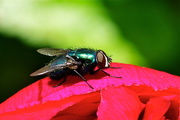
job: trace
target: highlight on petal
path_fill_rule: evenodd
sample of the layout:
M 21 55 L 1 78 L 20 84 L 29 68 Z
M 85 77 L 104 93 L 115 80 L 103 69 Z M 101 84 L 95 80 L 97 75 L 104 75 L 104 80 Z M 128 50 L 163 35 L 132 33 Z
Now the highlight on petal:
M 143 103 L 141 103 L 137 95 L 132 91 L 124 87 L 119 87 L 121 88 L 108 88 L 101 91 L 101 101 L 100 105 L 98 109 L 98 113 L 97 113 L 99 120 L 105 120 L 103 119 L 110 120 L 130 120 L 137 120 L 140 114 L 144 107 Z

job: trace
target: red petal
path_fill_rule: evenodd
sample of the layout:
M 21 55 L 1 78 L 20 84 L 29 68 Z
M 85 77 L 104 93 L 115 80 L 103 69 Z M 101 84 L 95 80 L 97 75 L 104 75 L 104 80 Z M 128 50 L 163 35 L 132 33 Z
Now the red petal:
M 154 98 L 150 99 L 148 103 L 147 102 L 145 112 L 143 120 L 155 120 L 162 119 L 165 114 L 167 111 L 170 105 L 170 102 L 169 101 L 162 98 Z
M 158 97 L 169 96 L 180 95 L 180 90 L 176 88 L 170 88 L 162 90 L 156 91 L 150 87 L 144 86 L 128 86 L 128 88 L 134 91 L 139 97 L 142 102 L 146 104 L 149 99 L 151 98 Z M 170 98 L 169 100 L 171 100 Z
M 96 93 L 90 93 L 85 95 L 81 95 L 81 96 L 85 96 L 87 98 L 85 98 L 79 102 L 69 107 L 62 111 L 61 111 L 54 116 L 52 120 L 56 119 L 60 120 L 64 119 L 65 120 L 75 120 L 73 119 L 82 120 L 91 120 L 97 118 L 96 114 L 97 110 L 97 108 L 99 105 L 100 101 L 100 97 L 99 92 L 94 92 Z M 73 103 L 73 98 L 72 101 Z M 79 97 L 78 95 L 77 97 Z
M 48 102 L 59 100 L 75 95 L 81 95 L 100 90 L 100 89 L 105 88 L 109 86 L 121 86 L 123 85 L 128 86 L 133 85 L 140 86 L 144 85 L 152 88 L 158 90 L 170 88 L 174 88 L 176 89 L 180 88 L 180 77 L 176 76 L 163 72 L 151 69 L 132 65 L 116 63 L 113 63 L 112 66 L 117 67 L 123 67 L 120 69 L 113 69 L 111 68 L 104 70 L 114 76 L 121 76 L 122 78 L 123 79 L 110 77 L 106 75 L 102 72 L 101 71 L 96 74 L 92 75 L 88 75 L 84 76 L 88 81 L 89 84 L 95 88 L 93 89 L 92 89 L 81 79 L 77 76 L 68 76 L 67 81 L 62 85 L 53 89 L 52 84 L 57 84 L 60 82 L 58 81 L 52 81 L 47 77 L 36 82 L 23 89 L 17 93 L 1 104 L 0 105 L 0 114 L 13 111 L 20 109 L 24 109 L 38 105 L 44 104 Z
M 146 86 L 129 86 L 128 88 L 132 90 L 137 93 L 137 96 L 138 94 L 140 100 L 145 104 L 150 101 L 148 100 L 151 98 L 158 98 L 162 99 L 162 98 L 170 102 L 170 107 L 169 107 L 167 112 L 166 113 L 164 118 L 161 119 L 176 120 L 177 120 L 180 114 L 180 91 L 178 89 L 172 88 L 167 89 L 158 91 L 154 91 L 153 89 Z M 154 109 L 156 109 L 155 107 Z
M 122 78 L 122 80 L 118 79 L 106 78 L 112 80 L 108 81 L 109 83 L 115 86 L 124 85 L 137 85 L 137 86 L 141 85 L 145 85 L 151 87 L 156 90 L 158 90 L 170 88 L 180 88 L 180 77 L 178 76 L 173 75 L 168 73 L 156 70 L 144 67 L 134 66 L 136 65 L 122 64 L 115 63 L 111 65 L 115 67 L 123 67 L 120 69 L 114 69 L 116 70 L 109 69 L 105 70 L 109 73 L 111 73 L 111 75 L 117 76 L 121 76 Z
M 100 96 L 98 92 L 94 92 L 96 93 L 90 93 L 86 95 L 77 96 L 73 96 L 62 100 L 56 101 L 50 101 L 43 104 L 36 105 L 34 106 L 16 110 L 17 111 L 8 112 L 0 115 L 0 119 L 3 120 L 45 120 L 50 120 L 50 119 L 54 120 L 59 119 L 63 120 L 63 119 L 67 120 L 74 119 L 79 119 L 92 120 L 92 118 L 96 118 L 96 114 L 95 114 L 97 110 L 97 105 L 98 107 L 100 99 L 99 95 Z
M 144 107 L 144 106 L 139 100 L 138 96 L 132 91 L 124 87 L 119 87 L 121 88 L 109 88 L 102 90 L 101 95 L 101 101 L 100 105 L 98 109 L 98 114 L 97 112 L 98 118 L 100 120 L 137 120 L 141 112 Z
M 166 118 L 170 120 L 179 120 L 180 118 L 180 91 L 178 95 L 167 96 L 163 97 L 165 99 L 169 101 L 170 101 L 171 105 L 166 114 Z

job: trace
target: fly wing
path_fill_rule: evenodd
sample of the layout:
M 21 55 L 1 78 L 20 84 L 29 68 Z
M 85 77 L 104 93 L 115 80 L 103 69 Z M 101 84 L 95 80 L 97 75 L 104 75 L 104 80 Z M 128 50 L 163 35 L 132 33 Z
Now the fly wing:
M 41 54 L 49 56 L 56 56 L 60 55 L 65 54 L 70 50 L 68 49 L 61 49 L 47 48 L 40 48 L 42 49 L 38 49 L 37 52 L 39 52 Z
M 32 76 L 37 76 L 45 74 L 53 71 L 53 69 L 49 69 L 51 68 L 47 65 L 48 66 L 45 66 L 39 69 L 31 74 L 29 75 Z
M 62 69 L 68 66 L 65 64 L 59 64 L 61 65 L 51 67 L 50 65 L 47 65 L 39 69 L 31 74 L 29 75 L 32 76 L 37 76 L 46 74 L 54 71 L 55 70 L 60 69 Z
M 63 64 L 58 64 L 54 66 L 51 66 L 51 63 L 50 63 L 47 65 L 34 72 L 31 74 L 29 75 L 32 76 L 37 76 L 46 74 L 54 71 L 55 70 L 61 69 L 69 67 L 70 68 L 71 66 L 71 70 L 74 66 L 76 69 L 77 64 L 78 65 L 82 63 L 69 59 L 70 60 Z

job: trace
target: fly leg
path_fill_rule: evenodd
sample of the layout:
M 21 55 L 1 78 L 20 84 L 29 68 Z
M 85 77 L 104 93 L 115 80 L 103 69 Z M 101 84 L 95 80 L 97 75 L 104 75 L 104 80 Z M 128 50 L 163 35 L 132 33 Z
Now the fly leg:
M 64 81 L 62 81 L 58 84 L 54 86 L 51 87 L 57 87 L 64 83 L 66 80 L 66 75 L 63 80 Z
M 73 70 L 83 81 L 87 83 L 90 88 L 94 89 L 87 81 L 80 73 L 75 70 Z
M 119 69 L 123 67 L 121 67 L 108 67 L 114 69 Z
M 111 75 L 102 69 L 100 69 L 100 70 L 110 77 L 118 78 L 122 78 L 123 77 L 113 76 Z
M 90 74 L 94 74 L 98 72 L 99 71 L 101 71 L 107 75 L 107 76 L 117 78 L 121 78 L 123 77 L 113 76 L 111 75 L 102 69 L 98 68 L 100 69 L 94 70 L 96 71 L 91 71 Z M 109 68 L 116 69 L 123 68 L 121 67 L 111 67 Z

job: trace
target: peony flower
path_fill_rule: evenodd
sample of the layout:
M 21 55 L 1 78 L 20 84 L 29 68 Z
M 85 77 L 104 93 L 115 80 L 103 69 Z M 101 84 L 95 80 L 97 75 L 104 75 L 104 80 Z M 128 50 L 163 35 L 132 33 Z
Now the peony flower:
M 58 87 L 54 88 L 52 86 L 57 84 L 61 81 L 54 81 L 47 77 L 40 80 L 32 84 L 21 90 L 7 100 L 0 104 L 0 120 L 68 120 L 92 120 L 96 119 L 101 120 L 165 120 L 176 120 L 180 119 L 179 117 L 180 111 L 179 106 L 180 108 L 180 77 L 173 75 L 160 71 L 155 70 L 148 68 L 125 64 L 116 63 L 112 63 L 111 66 L 116 67 L 123 67 L 119 69 L 115 69 L 109 68 L 104 70 L 114 76 L 120 76 L 123 78 L 116 78 L 110 77 L 106 75 L 100 71 L 93 75 L 88 75 L 90 74 L 84 76 L 88 81 L 89 84 L 95 88 L 92 89 L 83 81 L 77 76 L 68 76 L 67 81 Z

